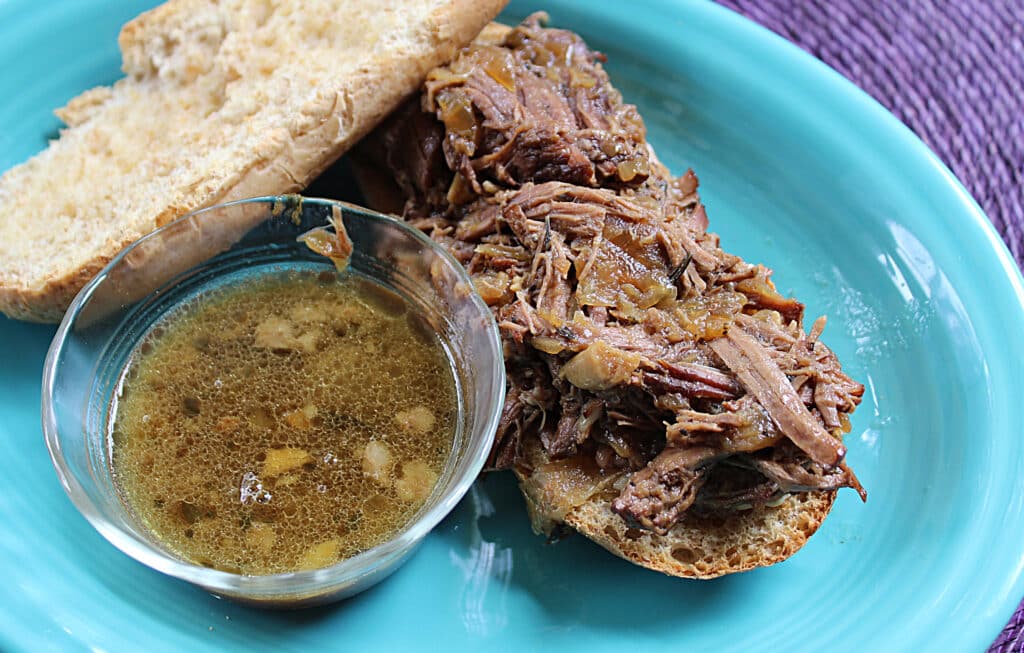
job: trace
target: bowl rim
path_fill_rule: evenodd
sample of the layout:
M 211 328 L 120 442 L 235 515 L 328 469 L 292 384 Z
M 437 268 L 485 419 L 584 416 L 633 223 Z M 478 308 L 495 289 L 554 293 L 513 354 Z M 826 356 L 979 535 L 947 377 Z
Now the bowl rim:
M 291 594 L 299 600 L 316 596 L 358 581 L 410 552 L 460 501 L 483 469 L 500 418 L 506 384 L 504 361 L 496 361 L 492 368 L 493 381 L 490 398 L 495 408 L 476 432 L 483 435 L 475 439 L 468 433 L 465 455 L 470 461 L 465 473 L 452 483 L 449 490 L 392 538 L 356 555 L 324 568 L 264 575 L 247 575 L 210 568 L 175 558 L 108 521 L 70 470 L 62 450 L 53 397 L 57 373 L 69 332 L 83 308 L 111 271 L 137 247 L 164 234 L 197 215 L 237 205 L 254 204 L 314 205 L 340 208 L 342 212 L 393 226 L 442 258 L 455 270 L 458 280 L 474 288 L 468 272 L 449 252 L 422 232 L 397 218 L 345 201 L 291 194 L 251 197 L 213 205 L 192 211 L 142 236 L 120 251 L 78 292 L 64 315 L 47 352 L 43 370 L 41 398 L 41 413 L 45 443 L 61 484 L 76 508 L 104 538 L 128 556 L 157 571 L 201 586 L 210 591 L 251 599 L 287 600 Z M 468 294 L 477 311 L 483 315 L 491 347 L 500 355 L 502 350 L 499 330 L 492 312 L 476 291 Z M 76 437 L 89 437 L 84 428 Z

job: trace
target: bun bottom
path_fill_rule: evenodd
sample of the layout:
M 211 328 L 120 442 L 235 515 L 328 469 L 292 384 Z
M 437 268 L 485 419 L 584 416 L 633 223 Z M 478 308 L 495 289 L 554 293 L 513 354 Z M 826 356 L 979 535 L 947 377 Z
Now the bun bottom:
M 779 563 L 796 553 L 817 530 L 831 509 L 836 492 L 793 494 L 777 507 L 763 506 L 721 517 L 686 518 L 665 536 L 629 528 L 619 516 L 611 512 L 609 501 L 588 501 L 567 516 L 566 523 L 582 534 L 619 556 L 637 564 L 673 576 L 708 579 Z
M 564 524 L 618 556 L 646 568 L 673 576 L 701 579 L 709 579 L 778 563 L 795 554 L 818 529 L 833 505 L 836 492 L 813 492 L 789 496 L 777 506 L 759 506 L 746 510 L 708 516 L 686 515 L 668 534 L 661 536 L 649 531 L 633 528 L 611 510 L 611 499 L 599 496 L 587 500 L 564 516 Z M 517 473 L 528 508 L 536 523 L 545 516 L 536 513 L 537 507 L 530 497 L 542 489 L 530 487 L 531 480 Z

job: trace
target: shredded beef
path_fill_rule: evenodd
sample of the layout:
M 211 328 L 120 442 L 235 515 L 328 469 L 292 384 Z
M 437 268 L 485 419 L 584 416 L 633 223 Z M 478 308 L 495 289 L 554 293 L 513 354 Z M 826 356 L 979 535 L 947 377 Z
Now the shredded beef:
M 816 419 L 804 405 L 790 381 L 775 362 L 769 352 L 753 338 L 738 327 L 734 326 L 723 337 L 713 340 L 709 345 L 738 377 L 744 386 L 765 408 L 784 434 L 813 460 L 822 465 L 833 467 L 845 457 L 845 449 L 840 440 L 826 432 L 820 418 Z
M 630 472 L 612 508 L 631 524 L 665 533 L 689 510 L 734 510 L 777 499 L 786 493 L 862 487 L 844 462 L 843 436 L 865 389 L 845 374 L 834 354 L 820 340 L 823 318 L 804 332 L 802 303 L 778 294 L 770 279 L 771 271 L 721 250 L 697 191 L 698 181 L 692 170 L 675 179 L 655 158 L 636 108 L 623 102 L 601 65 L 602 57 L 571 32 L 542 28 L 543 15 L 533 15 L 496 45 L 474 45 L 462 50 L 450 64 L 432 71 L 422 91 L 369 140 L 372 158 L 389 167 L 406 198 L 404 217 L 450 250 L 469 271 L 481 296 L 493 308 L 505 346 L 509 390 L 489 465 L 496 468 L 516 467 L 528 473 L 524 444 L 541 447 L 550 460 L 583 456 L 606 473 Z
M 721 456 L 721 452 L 711 447 L 695 447 L 691 448 L 669 447 L 664 450 L 643 469 L 633 474 L 624 490 L 612 503 L 613 510 L 625 517 L 635 524 L 664 535 L 694 502 L 706 478 L 709 466 Z

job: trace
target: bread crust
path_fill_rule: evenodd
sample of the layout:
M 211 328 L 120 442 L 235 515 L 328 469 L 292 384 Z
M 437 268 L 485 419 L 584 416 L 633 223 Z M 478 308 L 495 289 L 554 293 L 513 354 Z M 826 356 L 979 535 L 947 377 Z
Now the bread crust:
M 249 160 L 212 175 L 197 187 L 177 189 L 172 200 L 145 221 L 155 229 L 189 212 L 221 202 L 248 197 L 285 194 L 301 190 L 395 108 L 402 99 L 416 90 L 428 71 L 444 62 L 469 41 L 501 10 L 507 0 L 444 0 L 430 13 L 424 25 L 415 26 L 415 44 L 368 61 L 337 89 L 324 89 L 302 113 L 315 116 L 313 127 L 292 133 L 290 124 L 268 132 Z M 30 283 L 9 282 L 10 276 L 0 272 L 0 311 L 13 318 L 39 322 L 58 322 L 76 294 L 113 256 L 148 230 L 126 229 L 123 238 L 109 239 L 73 268 Z M 196 0 L 172 0 L 126 23 L 119 37 L 127 78 L 119 84 L 131 84 L 146 73 L 148 42 L 196 6 L 207 4 Z M 103 87 L 87 91 L 58 112 L 72 129 L 89 122 L 116 91 Z M 15 176 L 21 164 L 0 178 L 0 190 L 16 194 Z M 159 252 L 159 256 L 174 256 L 176 252 Z M 0 267 L 16 264 L 0 262 Z M 57 250 L 48 255 L 62 256 Z
M 611 511 L 611 501 L 593 498 L 569 513 L 565 521 L 577 531 L 618 556 L 647 568 L 674 576 L 701 579 L 709 579 L 778 563 L 795 554 L 818 529 L 833 505 L 836 492 L 809 492 L 789 496 L 776 507 L 762 505 L 750 509 L 703 517 L 688 513 L 666 536 L 628 527 L 620 517 Z
M 100 253 L 80 267 L 65 275 L 47 280 L 40 288 L 0 285 L 0 311 L 11 318 L 30 322 L 45 323 L 59 322 L 71 301 L 82 287 L 98 273 L 113 257 L 116 252 L 132 242 L 128 241 L 118 247 L 106 248 L 115 252 L 106 251 Z

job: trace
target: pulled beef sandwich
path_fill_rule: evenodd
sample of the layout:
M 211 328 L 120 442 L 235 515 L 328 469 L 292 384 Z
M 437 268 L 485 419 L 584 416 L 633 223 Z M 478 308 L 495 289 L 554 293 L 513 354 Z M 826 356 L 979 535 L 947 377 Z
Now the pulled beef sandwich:
M 370 201 L 388 210 L 380 171 L 393 180 L 404 218 L 445 246 L 470 271 L 478 291 L 495 312 L 503 340 L 508 379 L 507 397 L 489 466 L 512 469 L 519 478 L 535 530 L 555 537 L 570 527 L 634 563 L 672 575 L 709 578 L 778 562 L 795 553 L 820 526 L 840 487 L 865 492 L 845 462 L 842 438 L 865 389 L 844 373 L 835 355 L 821 340 L 824 317 L 804 331 L 804 305 L 775 291 L 768 269 L 723 251 L 709 225 L 693 171 L 676 178 L 656 159 L 635 106 L 624 104 L 601 65 L 602 58 L 572 32 L 542 28 L 543 15 L 535 15 L 514 29 L 492 26 L 448 65 L 432 70 L 422 90 L 363 143 L 357 168 Z

